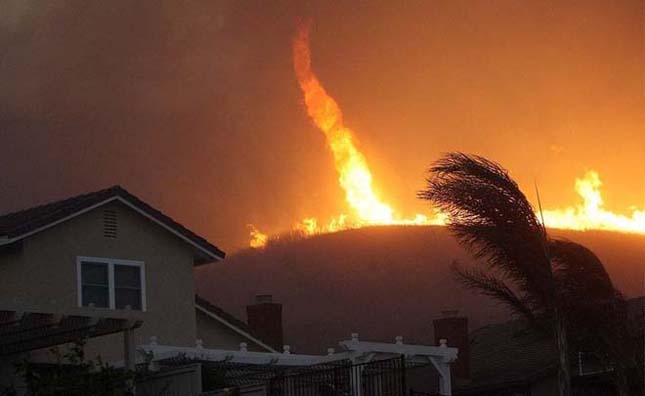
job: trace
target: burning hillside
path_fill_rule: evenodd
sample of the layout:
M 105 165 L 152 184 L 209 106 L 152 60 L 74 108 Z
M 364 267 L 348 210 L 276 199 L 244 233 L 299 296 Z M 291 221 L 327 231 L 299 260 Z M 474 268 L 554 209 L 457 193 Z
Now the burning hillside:
M 429 214 L 418 213 L 410 217 L 406 217 L 390 205 L 374 187 L 372 173 L 365 157 L 358 146 L 355 132 L 344 124 L 342 112 L 337 102 L 329 95 L 312 69 L 309 34 L 311 29 L 308 23 L 300 27 L 293 41 L 293 63 L 296 76 L 303 95 L 308 115 L 316 126 L 323 132 L 334 160 L 334 165 L 338 175 L 338 181 L 345 194 L 345 200 L 350 211 L 323 222 L 314 217 L 309 217 L 296 222 L 293 230 L 304 235 L 311 235 L 373 225 L 445 225 L 445 216 L 436 210 Z M 600 188 L 603 184 L 597 171 L 589 170 L 584 176 L 575 180 L 575 190 L 582 200 L 579 204 L 564 208 L 544 210 L 541 217 L 548 227 L 561 229 L 584 230 L 608 230 L 635 233 L 645 233 L 645 209 L 631 208 L 629 215 L 614 213 L 605 208 Z M 266 245 L 270 237 L 262 232 L 254 225 L 249 225 L 251 239 L 250 246 L 258 248 Z

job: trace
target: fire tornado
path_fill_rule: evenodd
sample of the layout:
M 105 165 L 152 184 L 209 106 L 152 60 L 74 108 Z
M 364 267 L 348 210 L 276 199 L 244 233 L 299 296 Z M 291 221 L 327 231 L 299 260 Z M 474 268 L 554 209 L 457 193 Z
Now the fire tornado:
M 313 71 L 311 65 L 311 56 L 309 42 L 309 25 L 302 25 L 299 30 L 293 42 L 293 62 L 296 76 L 303 95 L 308 115 L 314 123 L 325 135 L 329 149 L 333 155 L 335 168 L 339 176 L 339 183 L 345 193 L 347 203 L 353 212 L 343 223 L 351 222 L 347 226 L 405 224 L 430 224 L 429 218 L 420 214 L 411 219 L 405 219 L 397 216 L 391 206 L 382 199 L 374 189 L 372 183 L 373 178 L 365 157 L 356 146 L 354 133 L 351 129 L 344 125 L 342 112 L 338 104 L 327 92 Z
M 301 27 L 293 43 L 293 61 L 296 75 L 303 94 L 308 114 L 318 128 L 324 133 L 329 147 L 333 155 L 336 169 L 339 175 L 339 183 L 344 190 L 348 204 L 356 213 L 359 219 L 371 223 L 390 223 L 393 219 L 393 210 L 388 204 L 384 203 L 374 190 L 372 184 L 372 175 L 363 154 L 357 149 L 353 131 L 344 125 L 342 112 L 337 103 L 326 91 L 312 70 L 309 43 L 309 31 L 308 27 Z

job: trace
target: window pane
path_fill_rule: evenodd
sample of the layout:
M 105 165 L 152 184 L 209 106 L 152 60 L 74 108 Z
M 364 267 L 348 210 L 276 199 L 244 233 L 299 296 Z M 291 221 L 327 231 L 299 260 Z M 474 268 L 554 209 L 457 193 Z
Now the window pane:
M 116 265 L 114 266 L 115 286 L 117 288 L 125 287 L 141 289 L 140 274 L 140 267 L 134 266 Z
M 82 286 L 82 306 L 90 306 L 91 303 L 96 307 L 109 308 L 109 291 L 108 287 L 100 286 Z
M 83 262 L 81 270 L 82 274 L 81 280 L 83 284 L 102 285 L 108 286 L 108 268 L 107 264 L 103 263 L 99 263 Z
M 141 289 L 133 289 L 129 288 L 125 289 L 121 289 L 117 288 L 115 291 L 115 303 L 117 309 L 124 309 L 128 306 L 133 310 L 141 310 Z

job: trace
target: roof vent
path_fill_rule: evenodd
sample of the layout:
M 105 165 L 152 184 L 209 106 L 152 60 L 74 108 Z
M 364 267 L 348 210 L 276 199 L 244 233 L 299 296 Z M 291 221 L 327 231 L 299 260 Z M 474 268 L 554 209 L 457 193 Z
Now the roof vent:
M 104 237 L 113 239 L 117 238 L 118 232 L 118 226 L 117 213 L 115 209 L 104 209 L 103 214 L 103 231 Z
M 272 303 L 273 301 L 272 295 L 266 294 L 262 294 L 264 295 L 256 295 L 255 298 L 255 302 L 256 304 L 267 303 Z

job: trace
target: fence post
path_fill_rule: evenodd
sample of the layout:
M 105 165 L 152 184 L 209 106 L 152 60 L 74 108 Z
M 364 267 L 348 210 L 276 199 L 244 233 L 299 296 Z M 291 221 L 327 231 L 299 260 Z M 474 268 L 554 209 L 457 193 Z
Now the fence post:
M 407 374 L 406 366 L 405 355 L 402 354 L 400 360 L 401 368 L 401 394 L 402 396 L 406 396 L 407 394 L 406 374 Z
M 351 368 L 352 388 L 352 396 L 362 396 L 362 365 L 352 364 Z

